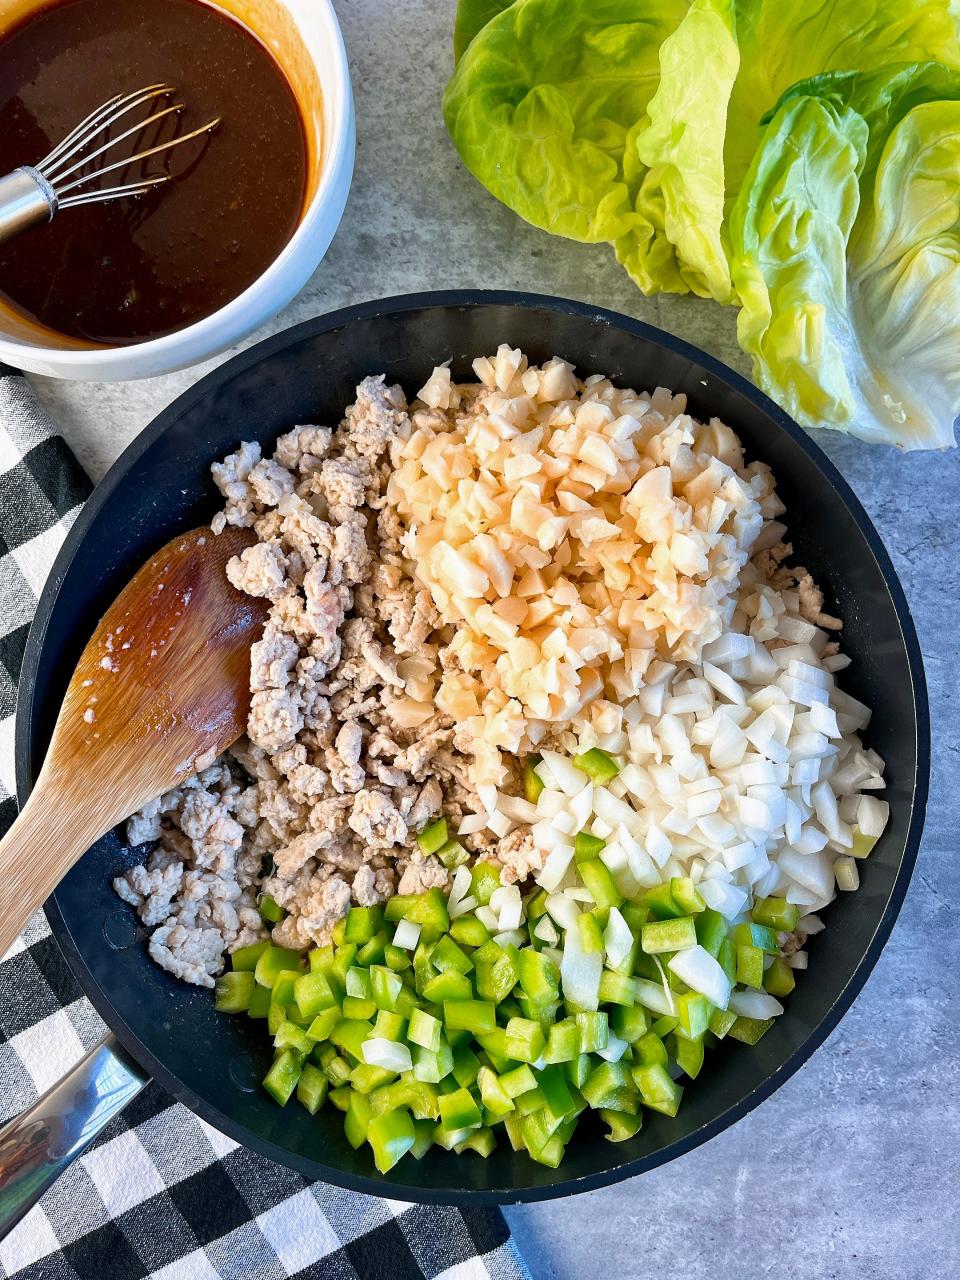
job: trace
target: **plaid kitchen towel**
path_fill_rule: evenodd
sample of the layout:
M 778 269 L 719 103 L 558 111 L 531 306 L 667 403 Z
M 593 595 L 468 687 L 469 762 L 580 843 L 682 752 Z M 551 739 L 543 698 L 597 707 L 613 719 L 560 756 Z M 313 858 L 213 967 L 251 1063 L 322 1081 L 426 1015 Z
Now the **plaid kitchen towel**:
M 237 1145 L 150 1084 L 0 1244 L 0 1275 L 25 1280 L 343 1280 L 525 1280 L 529 1276 L 499 1210 L 433 1207 L 367 1197 L 308 1180 Z M 89 490 L 89 482 L 36 403 L 25 379 L 0 367 L 0 833 L 13 820 L 13 728 L 15 689 L 30 619 L 53 558 Z M 105 1034 L 105 1026 L 82 995 L 40 913 L 0 964 L 0 1122 L 28 1106 Z

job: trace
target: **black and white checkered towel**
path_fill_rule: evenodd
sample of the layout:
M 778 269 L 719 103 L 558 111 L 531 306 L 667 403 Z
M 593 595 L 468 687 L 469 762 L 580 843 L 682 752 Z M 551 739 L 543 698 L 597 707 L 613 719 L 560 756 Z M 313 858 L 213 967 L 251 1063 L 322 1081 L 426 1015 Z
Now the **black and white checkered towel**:
M 0 1245 L 0 1275 L 25 1280 L 314 1280 L 524 1280 L 529 1276 L 499 1210 L 437 1208 L 366 1197 L 308 1180 L 239 1146 L 153 1085 L 146 1088 Z M 89 482 L 36 403 L 25 380 L 0 365 L 0 833 L 13 820 L 13 729 L 15 689 L 30 619 L 52 560 L 89 490 Z M 0 964 L 0 1122 L 29 1105 L 105 1033 L 104 1025 L 80 991 L 40 913 Z

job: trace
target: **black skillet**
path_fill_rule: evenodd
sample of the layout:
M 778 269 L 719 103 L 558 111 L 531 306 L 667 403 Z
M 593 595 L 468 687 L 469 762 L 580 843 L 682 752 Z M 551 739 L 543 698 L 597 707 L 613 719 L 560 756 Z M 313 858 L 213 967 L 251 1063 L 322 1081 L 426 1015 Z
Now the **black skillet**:
M 740 376 L 675 337 L 618 314 L 573 302 L 524 294 L 473 291 L 416 295 L 360 305 L 306 322 L 226 362 L 173 403 L 129 446 L 90 499 L 67 539 L 41 598 L 24 660 L 16 729 L 17 787 L 23 801 L 38 770 L 69 673 L 99 616 L 134 570 L 175 533 L 209 519 L 218 504 L 208 467 L 245 438 L 268 443 L 294 423 L 336 423 L 361 377 L 379 371 L 415 392 L 435 364 L 451 358 L 456 377 L 469 376 L 471 359 L 509 341 L 536 362 L 558 353 L 584 372 L 602 372 L 639 389 L 660 384 L 687 394 L 693 415 L 720 417 L 739 433 L 751 455 L 772 465 L 797 555 L 824 587 L 830 611 L 844 618 L 843 644 L 854 660 L 843 686 L 875 709 L 867 740 L 886 759 L 891 824 L 863 869 L 861 890 L 841 897 L 827 912 L 828 928 L 810 947 L 810 968 L 790 998 L 788 1011 L 755 1048 L 725 1043 L 715 1050 L 701 1079 L 688 1086 L 677 1118 L 649 1115 L 636 1139 L 612 1146 L 590 1120 L 583 1122 L 559 1170 L 545 1169 L 501 1144 L 487 1160 L 432 1150 L 422 1161 L 404 1160 L 386 1177 L 376 1176 L 366 1150 L 354 1151 L 345 1141 L 340 1113 L 328 1109 L 313 1119 L 295 1104 L 281 1110 L 255 1084 L 271 1053 L 261 1025 L 215 1013 L 209 993 L 181 985 L 149 961 L 131 912 L 114 895 L 109 883 L 134 857 L 115 834 L 100 841 L 74 868 L 45 907 L 51 926 L 84 990 L 133 1060 L 196 1113 L 240 1142 L 309 1176 L 368 1193 L 413 1200 L 464 1203 L 531 1201 L 594 1188 L 655 1167 L 704 1142 L 750 1111 L 795 1072 L 838 1024 L 878 959 L 904 898 L 919 846 L 929 772 L 928 708 L 917 638 L 893 566 L 861 505 L 828 459 L 784 413 Z M 115 1103 L 136 1089 L 137 1073 L 125 1055 L 105 1049 L 86 1073 L 113 1072 Z M 75 1112 L 61 1147 L 78 1150 L 96 1129 Z M 46 1108 L 78 1105 L 74 1080 Z

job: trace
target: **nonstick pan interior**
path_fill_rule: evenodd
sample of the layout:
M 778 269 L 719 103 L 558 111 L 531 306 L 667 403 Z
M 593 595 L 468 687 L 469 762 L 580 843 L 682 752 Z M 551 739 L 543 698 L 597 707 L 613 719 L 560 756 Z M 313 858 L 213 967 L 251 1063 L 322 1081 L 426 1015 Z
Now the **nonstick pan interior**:
M 893 568 L 861 507 L 826 457 L 784 414 L 740 377 L 679 340 L 629 319 L 579 304 L 518 294 L 427 294 L 362 305 L 302 324 L 223 365 L 169 407 L 125 452 L 91 499 L 70 535 L 42 597 L 25 658 L 17 729 L 18 787 L 23 800 L 38 769 L 69 674 L 97 619 L 133 571 L 173 534 L 208 519 L 219 505 L 208 467 L 246 438 L 267 444 L 294 423 L 336 423 L 362 377 L 381 371 L 414 394 L 435 364 L 452 359 L 455 376 L 469 375 L 471 359 L 508 341 L 536 361 L 560 354 L 583 373 L 600 372 L 640 389 L 661 385 L 687 393 L 692 414 L 720 417 L 738 432 L 750 455 L 773 466 L 796 554 L 825 589 L 828 610 L 844 618 L 843 645 L 855 661 L 843 677 L 844 688 L 876 709 L 867 738 L 886 760 L 891 824 L 863 870 L 860 892 L 841 896 L 827 911 L 828 928 L 811 944 L 810 963 L 783 1016 L 756 1047 L 721 1044 L 700 1080 L 689 1085 L 676 1119 L 647 1114 L 642 1131 L 629 1142 L 611 1145 L 592 1121 L 583 1123 L 558 1170 L 548 1170 L 500 1145 L 487 1160 L 432 1150 L 422 1161 L 404 1160 L 384 1179 L 374 1174 L 367 1150 L 353 1151 L 345 1140 L 340 1112 L 328 1109 L 313 1118 L 294 1104 L 280 1110 L 257 1086 L 271 1055 L 262 1025 L 215 1013 L 210 993 L 180 984 L 149 961 L 132 912 L 114 895 L 109 882 L 134 859 L 115 834 L 99 842 L 70 873 L 46 908 L 54 931 L 87 994 L 128 1049 L 177 1097 L 230 1136 L 309 1175 L 369 1193 L 440 1202 L 532 1200 L 601 1185 L 661 1163 L 704 1141 L 744 1114 L 797 1069 L 846 1011 L 876 960 L 902 901 L 918 848 L 929 766 L 927 710 L 917 641 Z

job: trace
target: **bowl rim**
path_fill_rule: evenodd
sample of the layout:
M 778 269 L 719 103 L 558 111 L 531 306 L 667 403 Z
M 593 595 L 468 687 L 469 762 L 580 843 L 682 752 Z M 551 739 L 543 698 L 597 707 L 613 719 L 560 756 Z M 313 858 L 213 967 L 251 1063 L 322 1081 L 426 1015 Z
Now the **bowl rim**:
M 155 1057 L 118 1015 L 88 969 L 65 924 L 53 894 L 43 908 L 53 932 L 83 990 L 125 1049 L 176 1099 L 236 1141 L 281 1164 L 352 1191 L 409 1202 L 482 1205 L 531 1203 L 602 1188 L 658 1167 L 706 1143 L 748 1114 L 799 1070 L 839 1024 L 870 976 L 899 914 L 917 860 L 926 806 L 931 758 L 928 698 L 919 642 L 904 593 L 892 561 L 858 498 L 830 459 L 788 415 L 743 376 L 685 340 L 629 316 L 583 302 L 528 292 L 500 290 L 447 290 L 399 295 L 348 306 L 300 323 L 245 350 L 211 371 L 176 399 L 133 439 L 96 487 L 68 533 L 41 594 L 26 643 L 16 708 L 15 745 L 16 792 L 21 806 L 29 794 L 33 780 L 30 765 L 34 696 L 37 670 L 51 612 L 69 564 L 84 541 L 88 529 L 141 455 L 181 416 L 218 387 L 286 347 L 364 319 L 432 308 L 498 305 L 559 312 L 613 327 L 684 356 L 752 401 L 796 442 L 837 490 L 857 524 L 880 569 L 897 615 L 909 668 L 916 719 L 917 766 L 911 813 L 902 856 L 891 894 L 868 945 L 834 1004 L 783 1064 L 752 1091 L 692 1133 L 649 1154 L 607 1170 L 563 1179 L 545 1186 L 497 1189 L 447 1188 L 438 1191 L 351 1173 L 297 1154 L 244 1128 L 187 1087 Z
M 237 341 L 248 331 L 245 325 L 252 304 L 259 295 L 270 292 L 289 270 L 290 264 L 324 238 L 317 233 L 332 199 L 336 198 L 343 165 L 352 164 L 353 136 L 353 103 L 349 65 L 341 28 L 332 0 L 316 0 L 331 56 L 330 71 L 322 83 L 324 107 L 325 149 L 318 186 L 290 238 L 275 259 L 240 294 L 205 317 L 164 336 L 121 346 L 101 345 L 79 348 L 62 348 L 12 339 L 0 334 L 0 358 L 14 366 L 28 368 L 38 359 L 58 366 L 58 377 L 68 378 L 95 366 L 98 380 L 126 379 L 144 376 L 127 370 L 138 364 L 174 369 L 183 367 L 186 352 L 192 352 L 186 361 L 191 364 L 212 356 L 230 342 Z

